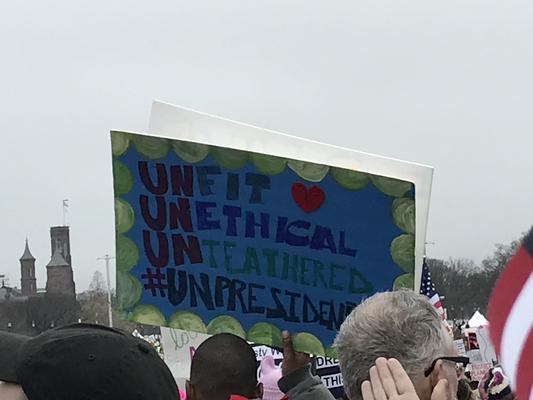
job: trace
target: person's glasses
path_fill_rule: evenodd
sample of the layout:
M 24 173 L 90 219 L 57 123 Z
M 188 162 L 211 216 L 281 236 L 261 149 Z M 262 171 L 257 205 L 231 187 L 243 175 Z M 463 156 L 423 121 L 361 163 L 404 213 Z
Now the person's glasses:
M 468 357 L 460 356 L 450 356 L 448 357 L 444 356 L 446 357 L 441 357 L 437 358 L 432 362 L 431 366 L 424 371 L 424 377 L 428 377 L 434 369 L 436 364 L 438 360 L 444 360 L 454 362 L 457 364 L 462 364 L 463 367 L 466 367 L 469 363 L 470 361 Z

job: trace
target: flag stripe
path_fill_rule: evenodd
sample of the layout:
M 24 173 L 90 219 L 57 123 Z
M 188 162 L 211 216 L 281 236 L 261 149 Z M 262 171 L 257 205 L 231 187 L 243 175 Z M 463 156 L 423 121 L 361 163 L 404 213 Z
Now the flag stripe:
M 533 382 L 533 330 L 530 330 L 529 335 L 524 345 L 524 349 L 521 355 L 519 363 L 517 381 L 516 388 L 516 392 L 523 393 L 527 393 L 528 389 L 530 392 L 530 399 L 533 399 L 533 392 L 532 388 Z
M 439 295 L 436 290 L 435 285 L 432 281 L 430 271 L 424 259 L 423 264 L 421 282 L 420 293 L 428 297 L 429 302 L 434 306 L 441 320 L 445 320 L 445 312 Z
M 490 331 L 492 340 L 503 366 L 511 381 L 511 387 L 517 398 L 533 400 L 533 278 L 533 228 L 528 234 L 515 255 L 509 262 L 497 281 L 489 302 L 489 309 Z
M 512 387 L 516 387 L 516 381 L 519 359 L 530 330 L 533 325 L 533 274 L 531 274 L 519 294 L 507 319 L 503 332 L 501 343 L 501 360 L 506 372 L 514 381 Z
M 512 309 L 516 299 L 521 290 L 524 283 L 528 278 L 533 269 L 533 259 L 523 246 L 521 247 L 516 254 L 507 265 L 500 277 L 493 291 L 489 304 L 489 313 L 488 314 L 492 329 L 490 330 L 493 343 L 497 353 L 501 353 L 501 345 L 503 332 L 507 318 Z
M 436 292 L 430 299 L 430 303 L 434 305 L 438 308 L 438 306 L 441 306 L 440 301 L 441 303 L 439 295 Z

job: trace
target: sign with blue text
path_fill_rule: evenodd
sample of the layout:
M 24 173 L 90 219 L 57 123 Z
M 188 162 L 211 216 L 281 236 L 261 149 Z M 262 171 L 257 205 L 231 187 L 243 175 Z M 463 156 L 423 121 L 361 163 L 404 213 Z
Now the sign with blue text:
M 231 332 L 255 343 L 281 347 L 281 329 L 294 332 L 296 349 L 319 355 L 335 355 L 330 346 L 343 320 L 363 299 L 377 292 L 402 288 L 414 288 L 416 267 L 418 187 L 415 179 L 400 178 L 292 157 L 288 154 L 261 152 L 209 143 L 198 138 L 191 140 L 114 131 L 112 137 L 116 224 L 118 304 L 123 317 L 139 322 L 210 334 Z M 259 132 L 255 140 L 261 142 L 275 141 L 276 137 Z

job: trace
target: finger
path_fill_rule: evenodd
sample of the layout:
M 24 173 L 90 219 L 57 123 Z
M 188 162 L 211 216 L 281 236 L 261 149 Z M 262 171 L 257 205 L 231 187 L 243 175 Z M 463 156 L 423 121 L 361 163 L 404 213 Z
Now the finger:
M 283 331 L 282 334 L 283 349 L 283 353 L 284 359 L 294 359 L 295 355 L 294 349 L 291 336 L 289 332 L 287 331 Z
M 363 400 L 375 400 L 374 397 L 372 390 L 372 386 L 370 382 L 371 381 L 364 381 L 361 386 L 361 389 Z
M 387 400 L 387 396 L 383 388 L 381 380 L 376 366 L 372 366 L 369 372 L 371 384 L 372 392 L 373 390 L 373 395 L 375 400 Z
M 415 391 L 414 387 L 411 380 L 404 369 L 400 362 L 393 358 L 387 361 L 388 367 L 391 373 L 395 383 L 395 385 L 399 394 L 403 394 L 413 392 Z
M 397 395 L 398 393 L 394 380 L 389 369 L 388 364 L 386 358 L 381 357 L 376 360 L 376 365 L 379 376 L 384 390 L 386 394 L 389 398 Z
M 434 388 L 432 393 L 431 396 L 431 400 L 449 400 L 451 397 L 449 385 L 449 382 L 445 379 L 440 379 L 437 384 Z

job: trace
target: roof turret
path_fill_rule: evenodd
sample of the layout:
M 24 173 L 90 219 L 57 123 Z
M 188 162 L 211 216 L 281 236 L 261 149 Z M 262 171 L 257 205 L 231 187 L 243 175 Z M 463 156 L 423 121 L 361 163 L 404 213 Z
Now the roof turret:
M 35 261 L 35 259 L 29 249 L 28 240 L 26 237 L 25 249 L 23 254 L 20 259 L 20 261 L 31 260 L 31 261 Z

